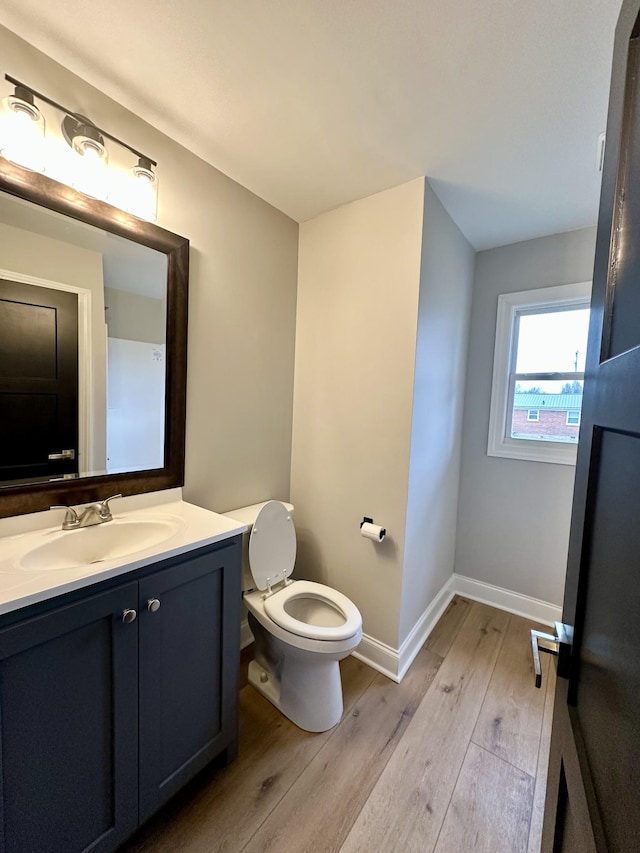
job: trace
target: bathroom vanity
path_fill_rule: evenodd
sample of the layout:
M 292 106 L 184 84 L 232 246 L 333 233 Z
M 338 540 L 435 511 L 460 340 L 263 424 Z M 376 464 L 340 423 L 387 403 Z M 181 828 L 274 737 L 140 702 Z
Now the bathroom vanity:
M 160 806 L 215 757 L 230 762 L 237 751 L 237 687 L 239 655 L 241 524 L 178 501 L 119 514 L 107 525 L 64 533 L 52 528 L 0 538 L 0 849 L 6 853 L 113 851 Z M 159 521 L 166 526 L 164 541 L 126 555 L 106 556 L 85 567 L 72 564 L 87 547 L 81 540 L 113 525 L 115 542 L 131 523 L 138 529 Z M 42 567 L 48 554 L 56 556 L 50 569 Z

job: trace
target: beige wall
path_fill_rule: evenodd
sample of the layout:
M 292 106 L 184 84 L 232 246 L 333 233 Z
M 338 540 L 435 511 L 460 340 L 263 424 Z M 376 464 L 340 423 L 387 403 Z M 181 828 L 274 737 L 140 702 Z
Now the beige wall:
M 477 256 L 470 336 L 464 417 L 463 448 L 456 554 L 456 573 L 559 605 L 562 601 L 567 554 L 574 475 L 574 466 L 516 460 L 486 456 L 498 294 L 592 280 L 596 228 L 588 228 L 480 252 Z
M 291 491 L 299 542 L 298 569 L 303 576 L 331 585 L 349 596 L 362 611 L 365 632 L 392 647 L 397 648 L 405 529 L 422 231 L 424 179 L 419 179 L 336 209 L 300 226 L 300 243 Z M 363 516 L 370 516 L 388 529 L 388 538 L 379 546 L 361 537 L 358 528 Z
M 106 339 L 103 282 L 102 256 L 98 253 L 55 239 L 0 223 L 0 269 L 33 277 L 48 282 L 66 285 L 89 292 L 91 297 L 90 324 L 92 360 L 90 382 L 91 436 L 86 445 L 87 458 L 83 458 L 81 446 L 79 462 L 80 472 L 106 470 Z M 79 364 L 79 385 L 85 388 L 83 372 L 87 365 Z
M 289 488 L 298 230 L 297 224 L 5 29 L 0 27 L 0 49 L 4 70 L 86 116 L 157 160 L 160 184 L 158 224 L 191 240 L 186 476 L 185 498 L 217 511 L 261 500 L 271 495 L 287 498 Z
M 413 414 L 399 637 L 400 646 L 453 573 L 458 503 L 463 403 L 475 252 L 450 217 L 427 182 L 425 190 L 415 372 L 413 392 Z

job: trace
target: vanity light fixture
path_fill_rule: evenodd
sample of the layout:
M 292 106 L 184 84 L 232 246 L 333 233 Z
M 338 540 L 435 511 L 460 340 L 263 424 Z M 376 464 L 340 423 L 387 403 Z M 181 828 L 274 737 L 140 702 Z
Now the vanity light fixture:
M 0 127 L 0 155 L 23 167 L 38 171 L 50 172 L 59 180 L 55 164 L 47 161 L 44 142 L 45 122 L 41 112 L 35 104 L 37 98 L 65 115 L 61 123 L 62 135 L 72 150 L 70 175 L 62 180 L 86 195 L 114 204 L 142 219 L 154 222 L 157 216 L 157 198 L 158 180 L 153 168 L 157 166 L 156 162 L 98 126 L 85 116 L 76 113 L 5 73 L 5 79 L 15 86 L 15 94 L 1 100 Z M 105 138 L 125 149 L 137 158 L 137 164 L 126 173 L 109 166 L 109 153 L 105 143 Z
M 16 82 L 14 94 L 3 98 L 0 104 L 1 113 L 0 146 L 0 155 L 22 167 L 35 171 L 43 171 L 45 166 L 43 144 L 45 129 L 44 117 L 34 102 L 33 92 Z

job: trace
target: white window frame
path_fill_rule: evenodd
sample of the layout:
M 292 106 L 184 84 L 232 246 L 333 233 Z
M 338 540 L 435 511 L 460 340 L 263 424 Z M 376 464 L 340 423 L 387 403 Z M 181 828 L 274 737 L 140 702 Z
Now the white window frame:
M 510 436 L 510 415 L 513 408 L 513 396 L 515 389 L 515 371 L 517 318 L 525 311 L 540 312 L 576 308 L 590 308 L 591 281 L 499 295 L 498 302 L 487 455 L 521 460 L 575 465 L 577 453 L 577 443 L 515 439 Z M 537 378 L 562 380 L 566 374 L 540 374 Z
M 539 409 L 529 409 L 527 412 L 527 421 L 530 422 L 539 422 Z M 535 413 L 535 416 L 532 416 L 532 413 Z
M 572 409 L 567 411 L 566 420 L 566 425 L 579 426 L 581 421 L 581 411 L 579 410 Z M 569 417 L 572 412 L 577 412 L 578 418 L 576 422 L 570 421 Z

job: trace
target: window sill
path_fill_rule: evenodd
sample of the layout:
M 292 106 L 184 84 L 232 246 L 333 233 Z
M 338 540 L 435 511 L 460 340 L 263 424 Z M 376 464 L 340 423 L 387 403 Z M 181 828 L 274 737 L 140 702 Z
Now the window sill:
M 540 462 L 576 466 L 577 443 L 549 442 L 519 441 L 505 442 L 487 449 L 487 456 L 507 458 L 524 461 Z

